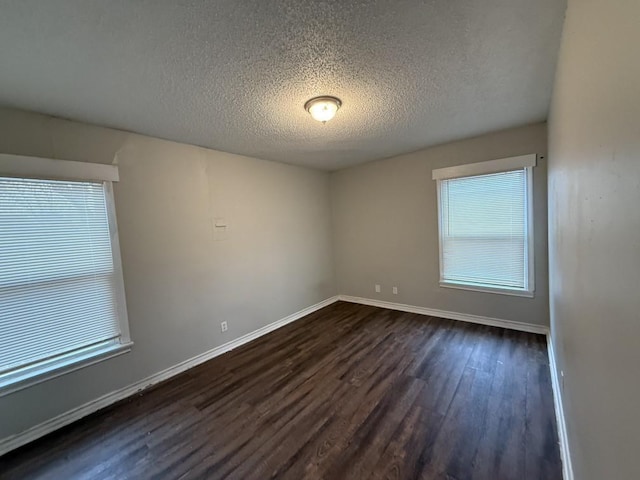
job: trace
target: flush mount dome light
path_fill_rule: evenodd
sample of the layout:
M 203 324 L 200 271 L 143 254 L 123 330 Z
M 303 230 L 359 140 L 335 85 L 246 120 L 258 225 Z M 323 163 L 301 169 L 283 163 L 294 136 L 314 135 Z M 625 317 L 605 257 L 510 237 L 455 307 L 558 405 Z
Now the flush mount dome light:
M 335 97 L 329 96 L 320 96 L 311 99 L 306 102 L 304 107 L 315 120 L 325 123 L 333 118 L 338 110 L 341 106 L 341 100 Z

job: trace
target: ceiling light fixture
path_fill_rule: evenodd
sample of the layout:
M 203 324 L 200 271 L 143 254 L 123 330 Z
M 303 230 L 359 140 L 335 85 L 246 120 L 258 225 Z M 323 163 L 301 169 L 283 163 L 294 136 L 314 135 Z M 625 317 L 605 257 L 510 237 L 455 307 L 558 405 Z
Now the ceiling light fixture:
M 335 97 L 329 96 L 321 96 L 310 99 L 306 102 L 304 108 L 315 120 L 325 123 L 333 118 L 342 104 L 341 100 Z

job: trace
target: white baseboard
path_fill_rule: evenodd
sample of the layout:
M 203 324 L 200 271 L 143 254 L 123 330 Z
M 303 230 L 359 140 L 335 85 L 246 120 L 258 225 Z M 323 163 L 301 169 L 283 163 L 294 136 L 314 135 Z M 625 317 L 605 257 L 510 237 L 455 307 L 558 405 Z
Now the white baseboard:
M 438 317 L 486 325 L 539 334 L 544 334 L 547 338 L 547 343 L 554 400 L 554 405 L 562 460 L 564 480 L 574 480 L 562 401 L 560 385 L 553 347 L 548 327 L 537 325 L 474 315 L 427 308 L 372 299 L 344 295 L 340 295 L 338 300 L 390 309 Z
M 427 308 L 352 296 L 340 295 L 338 300 L 408 312 L 486 325 L 501 327 L 509 329 L 545 335 L 547 339 L 547 344 L 554 399 L 554 404 L 563 470 L 563 480 L 574 480 L 569 446 L 560 385 L 553 346 L 548 327 L 538 325 L 480 316 Z
M 469 314 L 453 312 L 422 307 L 377 300 L 373 299 L 343 295 L 339 295 L 339 300 L 355 303 L 408 312 L 461 321 L 504 328 L 538 334 L 548 335 L 549 331 L 548 327 L 539 325 L 500 319 Z
M 549 335 L 547 338 L 547 345 L 552 383 L 552 387 L 554 398 L 554 404 L 560 448 L 563 470 L 563 476 L 564 480 L 574 480 L 570 451 L 568 440 L 567 431 L 562 398 L 562 392 L 553 344 Z
M 333 303 L 338 300 L 427 315 L 535 333 L 548 335 L 548 329 L 542 326 L 467 314 L 446 311 L 344 295 L 338 295 L 320 302 L 213 349 L 150 376 L 140 381 L 105 395 L 44 422 L 18 434 L 0 440 L 0 456 L 106 407 L 135 394 L 151 386 L 168 379 L 200 364 L 225 353 Z M 553 349 L 550 340 L 548 346 L 557 420 L 565 480 L 573 480 L 562 405 Z
M 0 440 L 0 455 L 4 454 L 108 406 L 133 395 L 151 386 L 168 379 L 211 359 L 221 355 L 283 326 L 293 322 L 307 315 L 338 301 L 339 297 L 334 296 L 240 337 L 213 349 L 152 375 L 140 381 L 105 395 L 44 422 L 18 434 Z

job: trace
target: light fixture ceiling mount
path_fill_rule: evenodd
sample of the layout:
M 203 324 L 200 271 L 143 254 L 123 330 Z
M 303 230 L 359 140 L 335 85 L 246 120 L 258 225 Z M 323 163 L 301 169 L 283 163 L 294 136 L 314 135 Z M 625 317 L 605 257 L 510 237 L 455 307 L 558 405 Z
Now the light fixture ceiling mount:
M 307 101 L 304 106 L 305 110 L 316 120 L 325 123 L 333 118 L 342 104 L 341 100 L 336 97 L 330 96 L 318 96 Z

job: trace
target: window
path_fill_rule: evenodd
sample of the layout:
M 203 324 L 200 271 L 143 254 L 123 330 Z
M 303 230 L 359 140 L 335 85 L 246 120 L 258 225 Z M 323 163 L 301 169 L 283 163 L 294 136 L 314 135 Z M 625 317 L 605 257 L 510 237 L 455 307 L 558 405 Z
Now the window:
M 434 170 L 438 188 L 440 249 L 440 286 L 528 296 L 533 296 L 532 193 L 532 168 L 535 163 L 535 154 L 526 156 Z
M 111 186 L 111 181 L 89 180 L 60 180 L 3 176 L 16 161 L 16 157 L 3 155 L 0 162 L 0 339 L 0 393 L 7 393 L 125 351 L 130 349 Z M 38 162 L 73 169 L 73 162 L 59 162 L 23 157 L 22 163 L 38 166 Z M 79 165 L 80 177 L 86 177 L 92 165 Z M 110 166 L 95 165 L 97 173 L 104 171 Z

